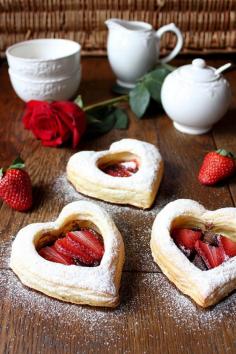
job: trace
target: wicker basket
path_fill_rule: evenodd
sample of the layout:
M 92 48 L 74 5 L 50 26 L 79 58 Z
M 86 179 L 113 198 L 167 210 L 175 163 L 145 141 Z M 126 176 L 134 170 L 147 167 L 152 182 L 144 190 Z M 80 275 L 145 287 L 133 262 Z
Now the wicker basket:
M 11 0 L 0 0 L 0 55 L 4 56 L 6 47 L 12 44 L 26 39 L 47 37 L 68 38 L 80 42 L 83 48 L 83 54 L 97 55 L 106 53 L 106 46 L 107 30 L 104 24 L 105 19 L 113 17 L 134 20 L 139 20 L 149 22 L 156 28 L 173 21 L 183 31 L 185 42 L 182 53 L 199 52 L 203 53 L 218 52 L 236 52 L 236 0 L 118 0 Z M 167 34 L 162 41 L 162 54 L 174 46 L 175 38 L 172 34 Z

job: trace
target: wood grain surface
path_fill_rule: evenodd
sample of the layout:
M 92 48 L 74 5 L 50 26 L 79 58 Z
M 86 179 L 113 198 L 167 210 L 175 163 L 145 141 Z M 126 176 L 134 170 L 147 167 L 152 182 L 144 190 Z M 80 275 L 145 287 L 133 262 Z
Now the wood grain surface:
M 125 137 L 130 137 L 145 140 L 158 146 L 165 161 L 165 174 L 153 208 L 149 212 L 126 206 L 118 206 L 103 202 L 99 202 L 113 217 L 124 238 L 126 249 L 126 261 L 122 278 L 121 305 L 115 310 L 98 309 L 68 304 L 53 299 L 23 286 L 8 266 L 12 240 L 19 229 L 28 224 L 33 222 L 54 220 L 64 205 L 71 201 L 83 198 L 66 180 L 65 169 L 68 159 L 74 151 L 69 148 L 44 148 L 32 135 L 29 131 L 24 130 L 21 120 L 24 104 L 18 99 L 10 85 L 6 62 L 0 65 L 0 156 L 1 166 L 9 164 L 16 155 L 20 154 L 25 161 L 34 186 L 34 207 L 29 213 L 20 213 L 12 210 L 4 204 L 0 204 L 0 307 L 0 353 L 22 354 L 119 353 L 220 353 L 236 353 L 236 293 L 232 294 L 226 299 L 211 309 L 203 310 L 182 294 L 169 282 L 152 259 L 149 245 L 151 226 L 158 211 L 167 203 L 178 198 L 191 198 L 197 200 L 210 209 L 236 205 L 236 178 L 231 178 L 227 184 L 212 188 L 201 186 L 197 181 L 198 169 L 205 153 L 210 150 L 221 147 L 230 149 L 236 154 L 236 71 L 225 74 L 233 87 L 233 98 L 230 110 L 221 122 L 215 126 L 213 132 L 202 136 L 190 136 L 177 132 L 162 110 L 158 107 L 145 119 L 139 121 L 130 113 L 130 124 L 128 130 L 114 130 L 104 136 L 88 141 L 82 141 L 79 149 L 99 150 L 108 148 L 111 143 Z M 94 103 L 102 99 L 112 97 L 111 88 L 115 79 L 105 58 L 83 58 L 83 80 L 80 90 L 86 104 Z M 210 64 L 217 67 L 225 61 L 211 60 Z M 181 65 L 185 62 L 178 60 L 175 65 Z

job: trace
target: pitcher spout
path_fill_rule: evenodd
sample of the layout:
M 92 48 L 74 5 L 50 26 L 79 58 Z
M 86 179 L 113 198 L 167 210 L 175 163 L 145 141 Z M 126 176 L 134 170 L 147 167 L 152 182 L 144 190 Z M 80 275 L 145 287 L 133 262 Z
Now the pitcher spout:
M 131 32 L 148 32 L 152 30 L 152 26 L 150 24 L 140 21 L 129 21 L 113 18 L 106 20 L 105 23 L 109 30 L 112 29 L 116 29 L 123 30 Z
M 112 18 L 107 20 L 106 19 L 105 24 L 108 28 L 109 29 L 124 27 L 123 24 L 122 26 L 123 21 L 115 18 Z

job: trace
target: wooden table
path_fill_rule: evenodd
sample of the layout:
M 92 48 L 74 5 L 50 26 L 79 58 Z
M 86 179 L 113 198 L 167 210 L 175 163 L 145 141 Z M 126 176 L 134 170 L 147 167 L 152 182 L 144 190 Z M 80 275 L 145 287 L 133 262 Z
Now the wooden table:
M 149 244 L 151 227 L 156 214 L 165 204 L 178 198 L 191 198 L 197 200 L 210 209 L 236 205 L 236 177 L 232 178 L 229 183 L 213 188 L 201 186 L 197 181 L 197 173 L 204 154 L 208 151 L 223 147 L 236 153 L 236 72 L 231 72 L 226 75 L 232 85 L 234 96 L 230 111 L 211 133 L 201 136 L 190 136 L 177 132 L 170 121 L 159 108 L 155 115 L 139 121 L 131 114 L 129 130 L 114 130 L 102 137 L 81 143 L 80 149 L 105 149 L 114 141 L 127 137 L 142 139 L 152 143 L 159 147 L 165 162 L 165 174 L 154 207 L 149 211 L 143 211 L 127 206 L 121 207 L 99 202 L 113 217 L 124 238 L 126 249 L 126 262 L 123 273 L 120 306 L 114 310 L 98 309 L 67 304 L 47 297 L 23 286 L 9 268 L 8 264 L 12 240 L 19 229 L 32 222 L 54 220 L 64 205 L 71 201 L 81 198 L 66 181 L 65 170 L 68 159 L 74 151 L 68 148 L 55 149 L 42 147 L 29 131 L 24 130 L 21 120 L 24 104 L 15 95 L 9 82 L 6 62 L 0 66 L 0 147 L 1 165 L 6 165 L 20 153 L 26 164 L 34 185 L 34 209 L 28 213 L 18 213 L 1 203 L 0 272 L 1 320 L 0 335 L 0 353 L 38 354 L 43 353 L 169 353 L 236 353 L 236 293 L 230 296 L 212 309 L 202 310 L 179 292 L 166 278 L 152 259 Z M 114 77 L 105 58 L 83 58 L 83 81 L 80 90 L 87 104 L 111 97 L 111 88 Z M 215 59 L 211 64 L 218 66 L 223 62 Z M 184 62 L 180 60 L 175 63 L 180 66 Z

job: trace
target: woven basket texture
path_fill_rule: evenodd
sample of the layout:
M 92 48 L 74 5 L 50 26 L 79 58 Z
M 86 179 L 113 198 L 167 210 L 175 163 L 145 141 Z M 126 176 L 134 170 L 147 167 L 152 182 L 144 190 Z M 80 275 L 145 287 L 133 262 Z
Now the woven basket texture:
M 139 20 L 151 23 L 155 29 L 172 21 L 180 28 L 184 36 L 184 47 L 181 53 L 187 53 L 236 52 L 236 0 L 86 0 L 0 0 L 0 55 L 4 57 L 5 49 L 12 44 L 27 39 L 52 37 L 50 38 L 68 38 L 80 42 L 83 49 L 83 54 L 97 55 L 106 53 L 107 30 L 104 23 L 107 18 L 119 18 L 127 20 Z M 167 32 L 162 41 L 161 53 L 171 50 L 175 43 L 175 36 Z

